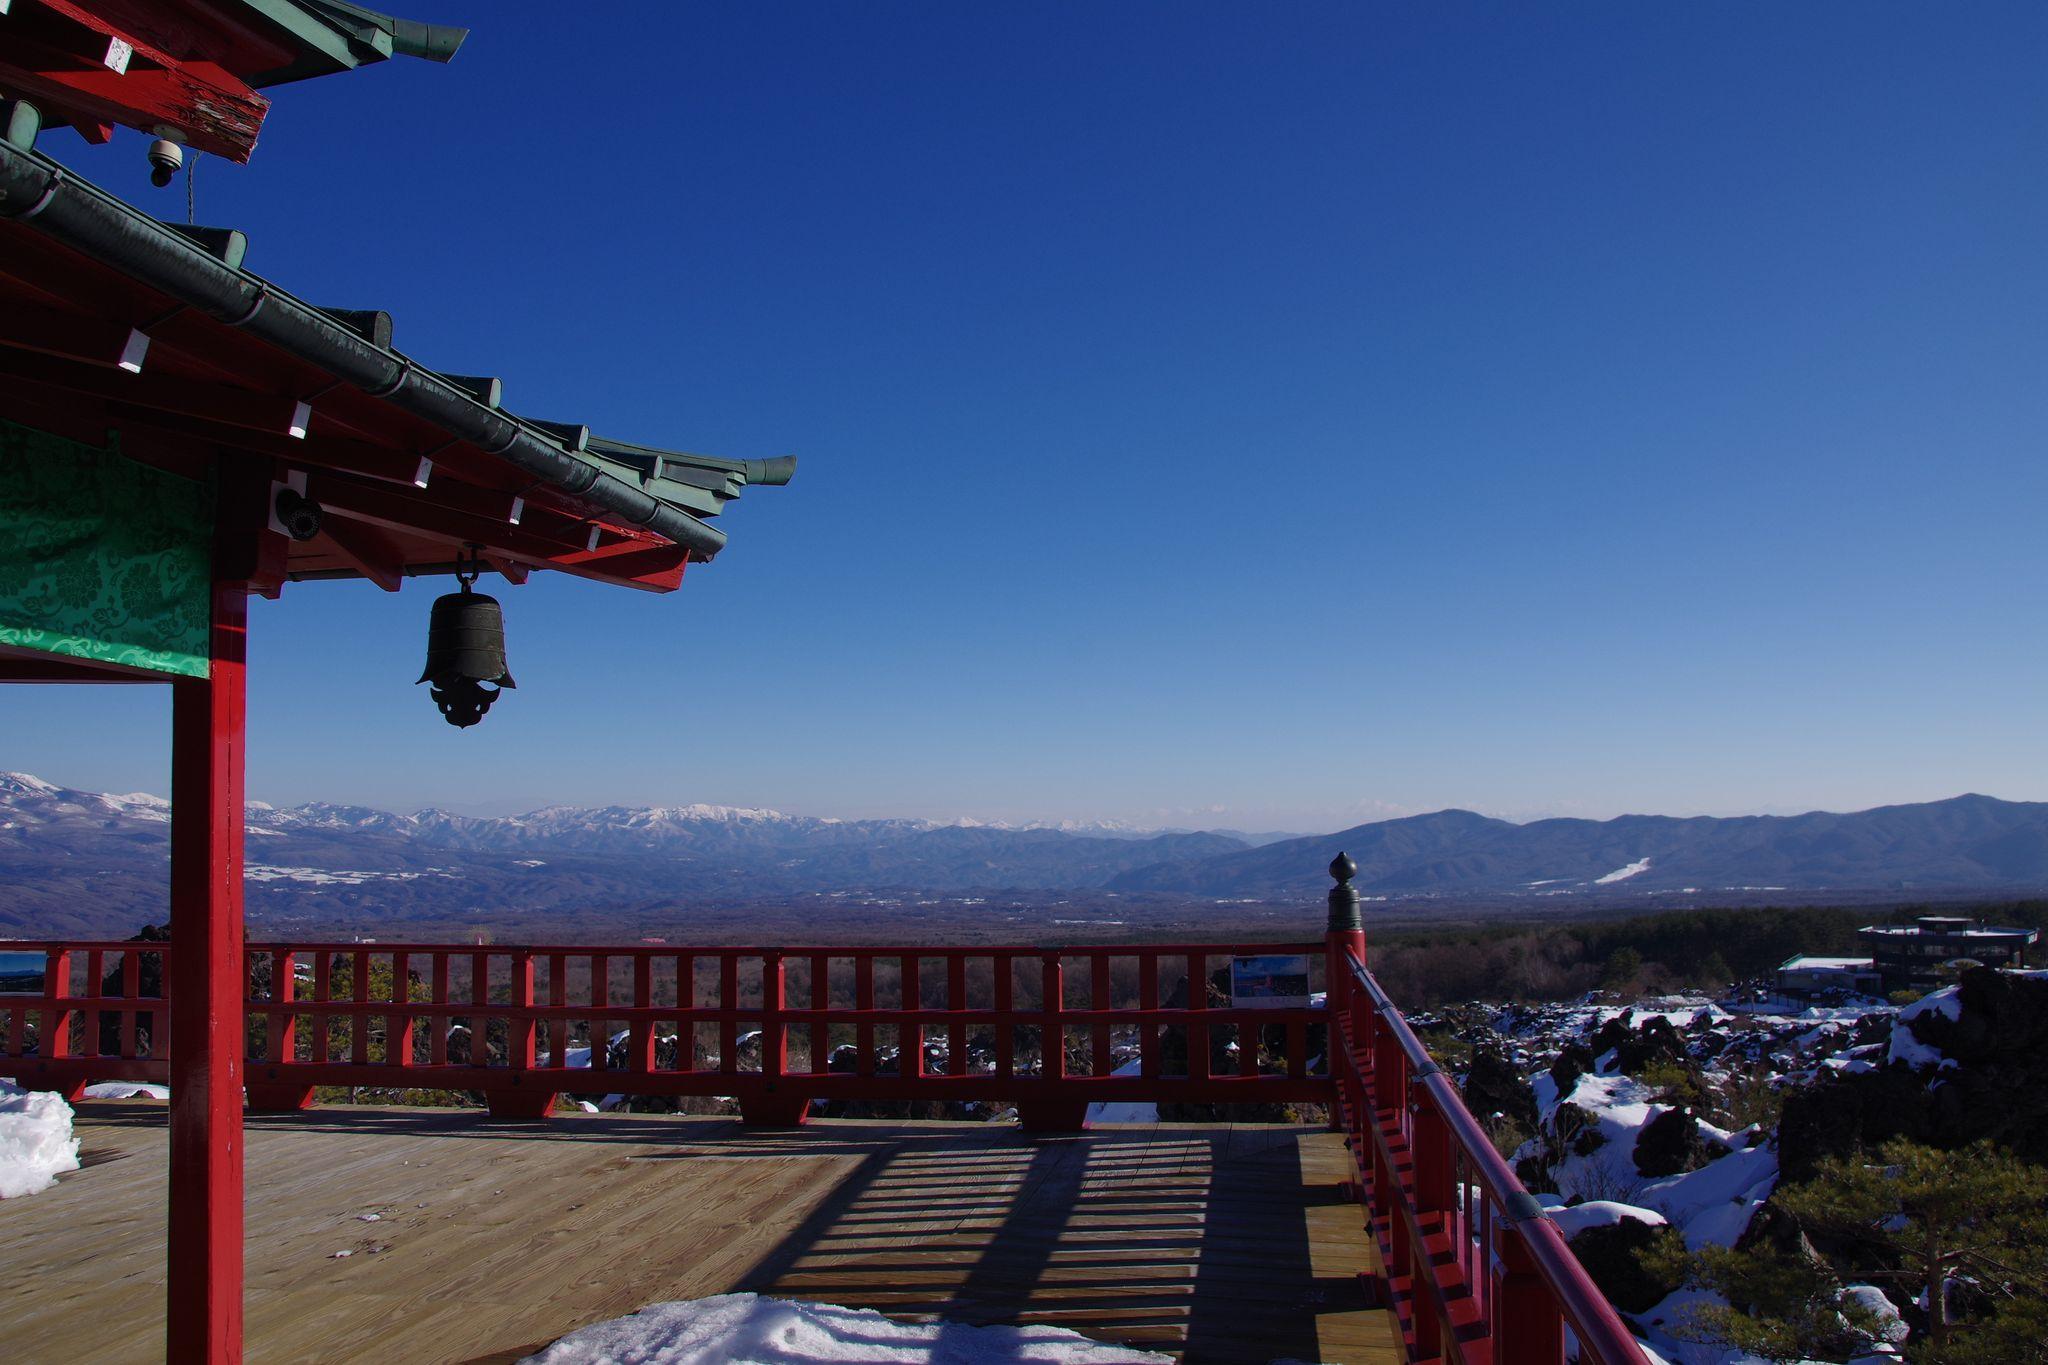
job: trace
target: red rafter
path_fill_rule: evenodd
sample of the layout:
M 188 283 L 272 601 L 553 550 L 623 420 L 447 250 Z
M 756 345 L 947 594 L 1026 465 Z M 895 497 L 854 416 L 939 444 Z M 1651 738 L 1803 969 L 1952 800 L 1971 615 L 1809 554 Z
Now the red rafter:
M 572 571 L 580 569 L 599 570 L 607 577 L 615 577 L 652 590 L 667 591 L 680 586 L 689 557 L 687 548 L 663 541 L 623 539 L 588 550 L 580 551 L 557 558 L 555 566 Z
M 0 336 L 0 374 L 31 383 L 40 383 L 157 410 L 189 416 L 284 438 L 298 402 L 294 396 L 264 393 L 193 379 L 155 374 L 130 375 L 68 362 L 64 359 L 12 349 L 5 336 Z
M 19 349 L 110 368 L 121 363 L 135 329 L 124 323 L 108 322 L 74 313 L 18 302 L 0 304 L 0 348 Z
M 375 484 L 338 474 L 317 473 L 309 480 L 308 495 L 328 510 L 398 531 L 448 543 L 447 561 L 458 559 L 461 548 L 472 544 L 493 561 L 508 559 L 537 567 L 553 567 L 585 577 L 663 592 L 677 585 L 650 571 L 650 565 L 630 561 L 610 562 L 611 557 L 584 551 L 585 539 L 580 533 L 572 540 L 543 533 L 530 523 L 517 527 L 495 516 L 467 512 L 448 505 L 448 487 L 437 484 L 431 493 L 417 494 L 391 485 Z M 680 548 L 657 542 L 676 556 L 684 553 Z
M 86 26 L 96 35 L 119 36 L 136 49 L 125 71 L 118 72 L 63 45 L 11 33 L 0 61 L 0 88 L 44 107 L 49 114 L 81 126 L 114 123 L 148 132 L 161 125 L 175 129 L 192 148 L 245 163 L 253 150 L 270 101 L 213 60 L 180 60 L 135 37 L 113 34 L 113 26 L 100 21 Z
M 331 513 L 322 519 L 322 533 L 338 555 L 358 570 L 364 577 L 388 592 L 398 592 L 401 586 L 405 565 L 405 556 L 381 530 L 367 523 Z

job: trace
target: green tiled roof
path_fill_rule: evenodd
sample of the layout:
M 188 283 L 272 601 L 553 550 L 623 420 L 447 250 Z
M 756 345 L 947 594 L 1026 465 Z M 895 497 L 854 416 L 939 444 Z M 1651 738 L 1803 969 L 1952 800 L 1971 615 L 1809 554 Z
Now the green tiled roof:
M 503 409 L 498 380 L 436 372 L 391 346 L 392 318 L 382 311 L 327 310 L 305 302 L 240 266 L 246 243 L 240 232 L 166 224 L 82 179 L 35 151 L 0 140 L 0 216 L 27 221 L 28 227 L 265 341 L 586 503 L 602 508 L 621 524 L 640 526 L 709 560 L 725 544 L 725 534 L 704 523 L 749 485 L 786 485 L 794 473 L 794 457 L 759 460 L 725 459 L 594 437 L 584 425 L 519 417 Z
M 281 68 L 248 76 L 250 85 L 264 87 L 345 70 L 403 55 L 444 63 L 451 59 L 469 34 L 467 29 L 401 19 L 338 0 L 220 0 L 223 10 L 242 9 L 252 26 L 277 33 L 294 52 L 292 60 Z

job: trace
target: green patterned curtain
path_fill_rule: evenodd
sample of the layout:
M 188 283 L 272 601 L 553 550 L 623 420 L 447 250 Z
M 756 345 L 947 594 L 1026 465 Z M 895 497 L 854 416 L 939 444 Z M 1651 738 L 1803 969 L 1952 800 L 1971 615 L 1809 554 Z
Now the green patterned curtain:
M 207 677 L 213 495 L 211 486 L 126 459 L 113 444 L 103 450 L 0 420 L 0 644 L 186 676 Z

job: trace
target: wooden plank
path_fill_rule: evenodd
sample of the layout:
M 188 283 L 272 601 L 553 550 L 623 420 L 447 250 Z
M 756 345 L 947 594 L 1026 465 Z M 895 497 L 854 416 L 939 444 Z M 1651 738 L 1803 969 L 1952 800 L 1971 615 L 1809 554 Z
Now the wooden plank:
M 1350 1158 L 1337 1135 L 1305 1127 L 1170 1124 L 1037 1139 L 1009 1125 L 816 1121 L 802 1131 L 749 1131 L 728 1120 L 639 1115 L 565 1116 L 536 1131 L 486 1127 L 474 1111 L 333 1108 L 249 1119 L 247 1343 L 250 1360 L 511 1361 L 576 1328 L 659 1301 L 747 1290 L 965 1321 L 1058 1324 L 1107 1340 L 1214 1359 L 1296 1357 L 1377 1365 L 1395 1360 L 1388 1314 L 1364 1306 L 1355 1275 L 1373 1264 L 1357 1206 L 1330 1197 Z M 13 1249 L 9 1273 L 38 1288 L 8 1308 L 10 1351 L 24 1359 L 67 1358 L 90 1320 L 96 1361 L 161 1360 L 163 1105 L 88 1101 L 78 1109 L 87 1166 L 39 1197 L 0 1204 L 0 1240 Z

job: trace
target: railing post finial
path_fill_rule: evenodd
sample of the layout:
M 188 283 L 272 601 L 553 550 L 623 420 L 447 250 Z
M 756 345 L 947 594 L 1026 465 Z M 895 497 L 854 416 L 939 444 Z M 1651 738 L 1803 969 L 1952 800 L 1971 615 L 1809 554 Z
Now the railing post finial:
M 1329 874 L 1337 883 L 1328 894 L 1328 930 L 1332 933 L 1349 933 L 1363 930 L 1359 891 L 1349 883 L 1358 871 L 1357 863 L 1341 850 L 1329 865 Z

